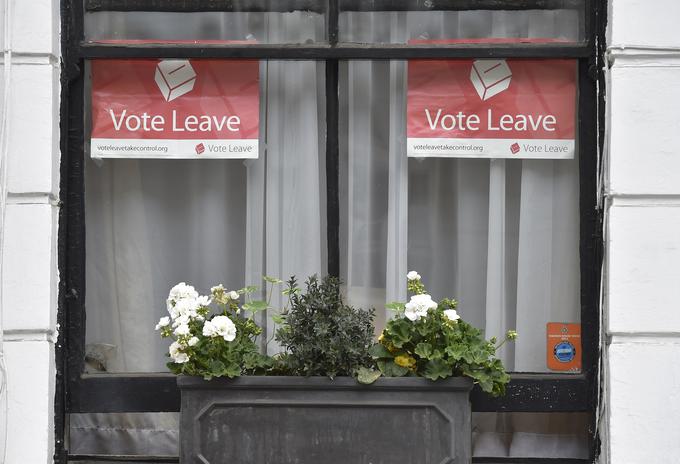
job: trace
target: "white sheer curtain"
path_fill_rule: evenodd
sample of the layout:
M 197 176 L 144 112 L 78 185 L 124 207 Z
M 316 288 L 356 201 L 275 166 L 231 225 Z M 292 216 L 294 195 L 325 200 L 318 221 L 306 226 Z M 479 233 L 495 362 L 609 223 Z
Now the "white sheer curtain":
M 326 271 L 325 125 L 323 64 L 310 61 L 269 61 L 261 63 L 261 153 L 257 160 L 86 160 L 86 208 L 87 340 L 90 369 L 111 372 L 164 372 L 166 346 L 153 329 L 155 323 L 165 312 L 164 301 L 170 287 L 180 281 L 191 282 L 204 292 L 220 281 L 230 288 L 239 288 L 245 284 L 261 285 L 264 274 L 285 278 L 294 275 L 303 277 Z M 304 27 L 310 20 L 300 13 L 269 17 L 265 31 L 271 42 L 321 40 L 324 22 L 318 21 L 313 28 Z M 243 21 L 241 31 L 230 30 L 231 36 L 249 36 L 248 21 Z
M 434 297 L 455 296 L 460 302 L 459 311 L 466 320 L 484 330 L 486 336 L 502 338 L 507 329 L 516 329 L 520 334 L 518 341 L 499 352 L 509 371 L 546 372 L 546 322 L 578 322 L 580 313 L 579 262 L 578 160 L 503 160 L 407 159 L 405 146 L 406 62 L 349 61 L 341 74 L 342 131 L 346 134 L 341 170 L 343 275 L 346 281 L 348 298 L 353 304 L 382 308 L 385 302 L 405 298 L 405 273 L 411 269 L 419 270 Z M 517 15 L 511 12 L 380 13 L 346 13 L 341 19 L 345 41 L 405 43 L 410 39 L 513 37 L 576 39 L 580 34 L 575 12 L 558 11 Z M 576 416 L 490 414 L 475 416 L 474 453 L 479 456 L 551 457 L 587 457 L 584 422 Z
M 153 329 L 159 317 L 166 315 L 165 302 L 169 288 L 179 281 L 190 282 L 206 293 L 213 284 L 222 282 L 231 289 L 248 284 L 260 285 L 263 273 L 284 278 L 294 274 L 301 277 L 326 272 L 325 113 L 323 62 L 270 61 L 261 63 L 261 151 L 258 160 L 92 160 L 86 157 L 86 252 L 87 370 L 94 372 L 165 372 L 167 346 Z M 176 414 L 72 414 L 70 425 L 71 449 L 84 454 L 178 454 Z M 240 29 L 228 28 L 228 39 L 246 38 L 253 32 L 265 42 L 319 41 L 323 34 L 323 18 L 311 22 L 308 13 L 269 15 L 261 30 L 252 31 L 253 21 L 238 21 Z M 129 22 L 119 23 L 113 28 L 126 38 L 128 33 L 145 38 L 154 38 L 154 29 L 164 29 L 147 21 L 140 23 L 149 30 L 119 31 Z
M 515 327 L 521 334 L 517 343 L 502 353 L 510 370 L 545 371 L 545 321 L 578 321 L 578 161 L 407 160 L 405 153 L 406 62 L 349 61 L 341 64 L 341 260 L 349 300 L 358 306 L 382 308 L 385 302 L 405 298 L 404 277 L 409 268 L 418 268 L 435 296 L 457 296 L 463 316 L 491 336 Z M 231 287 L 260 283 L 261 274 L 303 277 L 326 270 L 324 131 L 323 63 L 270 61 L 262 64 L 261 158 L 248 161 L 167 161 L 113 160 L 86 162 L 87 278 L 87 320 L 88 368 L 93 371 L 128 372 L 164 371 L 166 346 L 152 329 L 155 322 L 165 311 L 163 302 L 170 286 L 181 280 L 190 281 L 204 291 L 219 280 Z M 520 14 L 501 12 L 389 13 L 354 13 L 341 15 L 344 40 L 405 43 L 409 38 L 513 37 L 575 38 L 580 34 L 574 12 L 557 11 Z M 489 414 L 475 416 L 474 446 L 476 455 L 582 457 L 586 454 L 583 421 L 576 416 Z M 176 430 L 170 420 L 121 414 L 72 416 L 71 442 L 81 453 L 113 452 L 176 453 Z M 220 29 L 211 15 L 210 38 L 243 39 L 251 37 L 270 43 L 315 41 L 323 36 L 323 21 L 310 21 L 309 15 L 296 13 L 234 22 Z M 150 38 L 165 25 L 140 21 L 134 38 Z M 141 446 L 149 430 L 168 433 L 157 448 Z M 126 38 L 127 20 L 109 27 Z

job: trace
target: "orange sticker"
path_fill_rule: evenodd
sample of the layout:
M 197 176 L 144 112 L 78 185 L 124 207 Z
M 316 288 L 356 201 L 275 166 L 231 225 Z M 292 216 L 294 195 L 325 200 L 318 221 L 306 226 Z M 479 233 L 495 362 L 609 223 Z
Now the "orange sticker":
M 581 341 L 581 325 L 574 323 L 558 323 L 552 322 L 547 324 L 547 366 L 550 370 L 559 371 L 581 372 L 582 364 Z

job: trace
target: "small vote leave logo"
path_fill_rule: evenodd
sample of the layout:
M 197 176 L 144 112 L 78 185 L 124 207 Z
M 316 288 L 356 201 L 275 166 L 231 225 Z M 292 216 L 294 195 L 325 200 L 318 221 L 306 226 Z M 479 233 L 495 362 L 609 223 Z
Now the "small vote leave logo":
M 480 98 L 485 101 L 498 94 L 508 89 L 512 78 L 512 72 L 505 59 L 497 60 L 481 59 L 474 61 L 470 73 L 470 79 Z
M 156 67 L 155 76 L 155 81 L 165 100 L 169 102 L 193 90 L 196 80 L 196 73 L 188 60 L 169 59 L 160 61 Z
M 195 148 L 196 154 L 200 155 L 201 154 L 205 151 L 205 147 L 203 143 L 200 143 L 195 146 Z
M 520 150 L 520 146 L 518 143 L 514 143 L 510 146 L 510 150 L 512 154 L 517 154 Z

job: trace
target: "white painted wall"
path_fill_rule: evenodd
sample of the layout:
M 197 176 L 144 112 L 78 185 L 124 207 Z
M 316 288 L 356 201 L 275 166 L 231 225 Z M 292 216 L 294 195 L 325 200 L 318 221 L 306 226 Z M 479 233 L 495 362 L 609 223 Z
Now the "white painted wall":
M 607 226 L 605 300 L 606 349 L 605 354 L 606 382 L 603 462 L 615 464 L 640 463 L 668 464 L 680 462 L 680 281 L 680 29 L 677 22 L 680 17 L 680 3 L 676 0 L 610 0 L 608 55 L 610 64 L 608 106 L 610 112 Z
M 59 0 L 2 0 L 0 6 L 4 7 L 11 1 L 11 44 L 12 54 L 9 132 L 8 193 L 5 228 L 2 322 L 4 333 L 4 355 L 8 370 L 8 411 L 0 410 L 8 425 L 6 464 L 51 463 L 54 445 L 54 387 L 55 381 L 54 344 L 56 336 L 56 300 L 58 280 L 56 260 L 56 238 L 59 153 Z
M 673 0 L 612 0 L 610 6 L 609 57 L 611 68 L 607 103 L 611 118 L 609 136 L 608 195 L 605 297 L 605 399 L 603 463 L 680 463 L 680 27 L 680 2 Z M 52 462 L 53 444 L 54 348 L 57 281 L 56 256 L 56 228 L 58 184 L 59 33 L 58 0 L 14 0 L 10 159 L 6 227 L 3 323 L 5 355 L 9 370 L 9 399 L 7 464 L 46 463 Z

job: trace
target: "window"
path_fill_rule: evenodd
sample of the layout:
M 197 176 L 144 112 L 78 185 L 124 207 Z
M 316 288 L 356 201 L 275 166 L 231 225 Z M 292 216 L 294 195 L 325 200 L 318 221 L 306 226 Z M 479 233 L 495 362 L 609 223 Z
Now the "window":
M 597 384 L 598 293 L 597 268 L 599 264 L 596 199 L 597 121 L 595 22 L 599 5 L 587 0 L 467 0 L 444 2 L 328 0 L 237 1 L 70 0 L 64 35 L 63 151 L 60 273 L 62 277 L 59 319 L 63 331 L 59 354 L 60 382 L 57 453 L 63 463 L 130 455 L 153 462 L 175 462 L 179 395 L 173 376 L 162 373 L 165 347 L 152 331 L 168 287 L 181 279 L 207 285 L 221 281 L 233 286 L 258 282 L 261 275 L 329 273 L 343 277 L 348 298 L 357 305 L 381 307 L 384 302 L 403 296 L 403 275 L 413 267 L 421 271 L 435 296 L 456 295 L 467 318 L 490 334 L 517 327 L 522 336 L 515 349 L 505 352 L 507 368 L 516 372 L 505 397 L 494 399 L 475 389 L 472 396 L 475 426 L 475 462 L 514 462 L 519 458 L 535 458 L 539 462 L 590 462 L 595 452 L 595 402 Z M 258 160 L 91 160 L 88 145 L 90 62 L 116 58 L 260 59 L 261 149 Z M 406 159 L 406 72 L 409 59 L 467 59 L 475 58 L 568 59 L 577 61 L 577 156 L 571 160 Z M 545 323 L 578 321 L 582 328 L 583 369 L 578 373 L 554 373 L 545 367 Z M 128 439 L 106 435 L 106 429 L 125 428 Z M 151 433 L 159 434 L 150 447 L 139 446 Z

